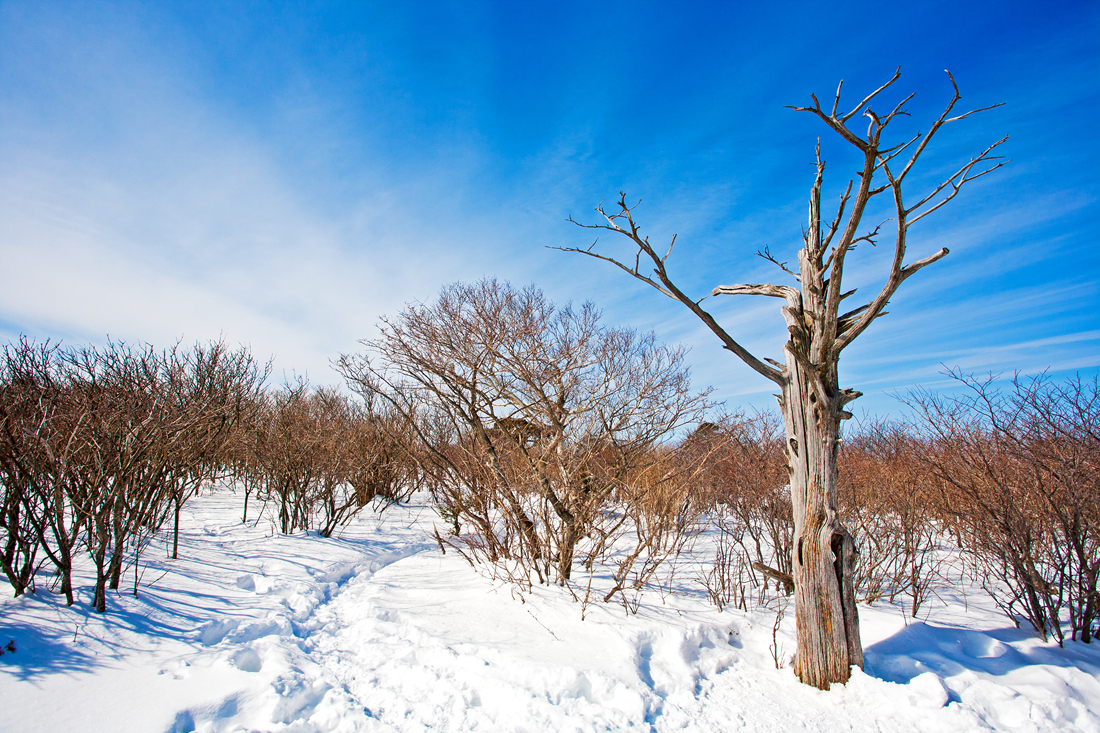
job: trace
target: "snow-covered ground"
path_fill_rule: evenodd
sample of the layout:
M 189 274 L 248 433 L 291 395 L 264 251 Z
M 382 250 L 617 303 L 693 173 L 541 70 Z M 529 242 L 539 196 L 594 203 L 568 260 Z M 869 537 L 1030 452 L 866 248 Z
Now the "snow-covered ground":
M 179 561 L 164 560 L 163 544 L 150 548 L 138 596 L 112 594 L 107 615 L 89 612 L 91 577 L 79 577 L 80 605 L 68 609 L 50 592 L 0 602 L 0 646 L 13 639 L 16 651 L 0 656 L 0 731 L 160 732 L 165 731 L 842 731 L 1100 731 L 1100 644 L 1046 644 L 1011 626 L 979 590 L 933 600 L 916 624 L 889 603 L 860 608 L 868 669 L 826 693 L 800 685 L 788 668 L 776 670 L 772 654 L 774 610 L 717 612 L 699 593 L 686 572 L 678 582 L 682 592 L 648 594 L 633 616 L 615 603 L 581 607 L 557 586 L 521 594 L 426 538 L 434 516 L 426 506 L 394 507 L 381 517 L 363 516 L 336 538 L 273 534 L 267 521 L 245 528 L 239 521 L 240 497 L 224 491 L 196 498 L 185 509 Z M 793 615 L 788 613 L 776 638 L 781 656 L 793 652 Z

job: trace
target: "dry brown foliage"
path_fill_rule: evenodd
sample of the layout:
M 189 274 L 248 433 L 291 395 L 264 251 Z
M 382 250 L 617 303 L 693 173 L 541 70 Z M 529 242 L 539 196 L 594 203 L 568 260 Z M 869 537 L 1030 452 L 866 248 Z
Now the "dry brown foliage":
M 839 501 L 845 522 L 861 539 L 861 551 L 854 585 L 861 601 L 870 602 L 886 597 L 893 603 L 898 596 L 908 597 L 910 613 L 914 618 L 941 578 L 939 572 L 942 556 L 938 554 L 944 524 L 936 512 L 933 477 L 927 464 L 928 442 L 902 424 L 875 422 L 857 428 L 843 440 L 839 462 Z
M 330 388 L 311 390 L 306 382 L 300 381 L 261 396 L 252 407 L 237 436 L 234 472 L 244 489 L 245 503 L 242 521 L 247 521 L 249 499 L 254 493 L 265 507 L 272 506 L 273 518 L 282 533 L 313 529 L 326 538 L 379 498 L 385 503 L 406 500 L 419 486 L 419 473 L 401 442 L 398 422 L 375 402 L 362 404 Z
M 730 415 L 700 426 L 685 443 L 706 455 L 701 477 L 701 492 L 706 498 L 709 513 L 718 534 L 715 557 L 702 579 L 710 597 L 720 608 L 730 604 L 747 609 L 750 589 L 758 589 L 764 595 L 772 582 L 790 593 L 793 529 L 782 426 L 778 416 L 762 412 L 749 415 Z
M 778 417 L 768 413 L 729 416 L 700 427 L 687 443 L 707 447 L 709 454 L 702 472 L 703 494 L 708 497 L 709 514 L 718 535 L 715 558 L 704 570 L 702 581 L 712 599 L 720 608 L 730 603 L 746 610 L 754 590 L 757 602 L 765 602 L 771 585 L 789 594 L 792 584 L 792 526 L 782 427 Z M 931 474 L 926 463 L 926 443 L 903 425 L 874 423 L 858 428 L 842 442 L 839 459 L 839 502 L 844 522 L 860 537 L 862 549 L 853 581 L 860 601 L 871 602 L 880 598 L 908 597 L 913 616 L 936 586 L 940 529 L 931 494 Z

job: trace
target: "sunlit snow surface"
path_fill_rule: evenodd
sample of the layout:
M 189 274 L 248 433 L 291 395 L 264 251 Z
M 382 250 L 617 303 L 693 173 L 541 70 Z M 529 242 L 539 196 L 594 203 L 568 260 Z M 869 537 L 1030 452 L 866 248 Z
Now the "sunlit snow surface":
M 1046 644 L 1009 625 L 978 588 L 932 600 L 918 622 L 908 623 L 899 606 L 860 607 L 867 670 L 826 693 L 799 685 L 788 668 L 775 670 L 771 651 L 774 611 L 718 613 L 701 594 L 686 562 L 670 594 L 648 593 L 635 616 L 616 604 L 594 604 L 585 615 L 564 589 L 544 586 L 524 595 L 476 570 L 454 552 L 443 555 L 426 534 L 435 516 L 423 505 L 392 508 L 382 517 L 364 516 L 336 538 L 274 535 L 266 519 L 245 528 L 240 521 L 241 497 L 222 491 L 196 498 L 185 507 L 179 561 L 167 561 L 162 541 L 150 548 L 137 599 L 132 596 L 132 571 L 105 616 L 88 612 L 91 580 L 86 571 L 78 580 L 80 603 L 69 610 L 41 585 L 35 596 L 0 601 L 0 645 L 14 639 L 16 651 L 0 656 L 0 731 L 148 732 L 177 731 L 878 731 L 1100 731 L 1100 644 Z M 784 656 L 793 651 L 793 614 L 788 614 L 776 639 Z

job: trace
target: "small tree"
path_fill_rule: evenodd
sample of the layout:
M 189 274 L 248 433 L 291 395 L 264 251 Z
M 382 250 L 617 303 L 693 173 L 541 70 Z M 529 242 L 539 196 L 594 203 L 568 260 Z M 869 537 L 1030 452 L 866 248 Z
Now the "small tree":
M 838 441 L 841 421 L 852 416 L 845 408 L 862 393 L 839 385 L 838 364 L 841 352 L 878 317 L 903 281 L 948 254 L 947 248 L 906 265 L 909 228 L 951 200 L 965 184 L 1003 165 L 991 153 L 1006 137 L 985 149 L 911 205 L 904 202 L 902 186 L 933 137 L 942 127 L 990 107 L 950 116 L 961 96 L 949 72 L 954 95 L 928 132 L 899 143 L 883 143 L 882 134 L 897 117 L 907 115 L 904 106 L 913 96 L 909 95 L 883 116 L 872 110 L 871 103 L 899 78 L 900 71 L 847 112 L 839 112 L 841 88 L 839 84 L 831 109 L 825 110 L 812 94 L 813 106 L 791 108 L 813 114 L 862 155 L 859 184 L 849 181 L 831 222 L 822 222 L 820 198 L 825 166 L 817 147 L 816 172 L 809 203 L 809 220 L 798 256 L 798 270 L 790 270 L 764 250 L 763 255 L 797 280 L 797 285 L 747 284 L 716 287 L 712 295 L 759 295 L 780 298 L 788 332 L 783 363 L 754 356 L 731 336 L 696 299 L 679 288 L 665 268 L 676 237 L 666 252 L 657 250 L 641 232 L 622 193 L 613 212 L 596 207 L 604 222 L 581 227 L 613 231 L 630 239 L 637 251 L 631 263 L 587 249 L 559 248 L 608 261 L 690 309 L 734 354 L 758 373 L 778 385 L 784 422 L 795 530 L 793 560 L 798 650 L 794 669 L 803 682 L 822 688 L 849 679 L 851 666 L 864 664 L 852 581 L 856 555 L 855 540 L 838 518 L 836 493 Z M 861 234 L 862 220 L 871 200 L 884 192 L 894 201 L 894 254 L 885 282 L 878 294 L 861 306 L 841 312 L 841 303 L 856 292 L 841 287 L 847 255 L 861 242 L 875 243 L 883 224 Z M 853 130 L 853 119 L 860 115 L 869 121 L 865 132 Z M 643 270 L 642 260 L 653 267 L 652 275 Z

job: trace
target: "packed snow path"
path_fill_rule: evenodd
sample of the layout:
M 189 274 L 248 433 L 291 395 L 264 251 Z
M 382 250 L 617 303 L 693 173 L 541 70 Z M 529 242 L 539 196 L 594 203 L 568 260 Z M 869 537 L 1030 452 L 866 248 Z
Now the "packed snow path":
M 88 613 L 90 577 L 78 578 L 81 605 L 68 610 L 49 592 L 3 601 L 0 645 L 13 639 L 16 650 L 0 656 L 0 731 L 532 731 L 830 731 L 1100 731 L 1100 651 L 1095 646 L 1044 644 L 1005 623 L 978 590 L 933 608 L 927 622 L 907 625 L 898 608 L 887 605 L 860 608 L 868 670 L 826 693 L 799 685 L 789 669 L 775 669 L 771 650 L 773 613 L 718 612 L 696 593 L 649 594 L 636 615 L 614 604 L 592 604 L 581 621 L 581 606 L 556 586 L 522 594 L 477 572 L 453 552 L 444 555 L 425 537 L 434 515 L 425 507 L 393 508 L 382 517 L 362 517 L 338 538 L 273 535 L 267 522 L 242 527 L 238 497 L 223 492 L 195 499 L 186 509 L 179 561 L 164 561 L 163 545 L 150 548 L 137 599 L 127 592 L 111 596 L 108 615 Z M 793 620 L 789 615 L 777 636 L 780 656 L 793 652 Z M 686 575 L 679 582 L 685 591 L 694 584 Z

